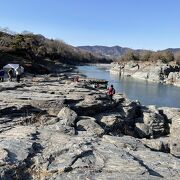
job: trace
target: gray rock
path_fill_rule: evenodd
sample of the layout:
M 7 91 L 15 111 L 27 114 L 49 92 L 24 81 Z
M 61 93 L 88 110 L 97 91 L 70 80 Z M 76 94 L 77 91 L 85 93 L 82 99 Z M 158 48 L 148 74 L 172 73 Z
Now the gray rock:
M 137 133 L 138 137 L 142 138 L 146 137 L 150 137 L 151 134 L 152 136 L 152 131 L 151 127 L 143 123 L 136 123 L 135 126 L 136 124 L 135 131 Z
M 151 136 L 152 138 L 156 138 L 161 136 L 165 134 L 166 132 L 166 128 L 169 128 L 166 125 L 166 123 L 164 117 L 156 111 L 152 111 L 152 109 L 148 109 L 143 112 L 143 117 L 137 118 L 136 121 L 136 127 L 135 129 L 140 138 Z
M 33 127 L 29 127 L 17 126 L 17 127 L 10 130 L 6 132 L 0 134 L 0 136 L 2 139 L 0 143 L 0 148 L 1 148 L 5 149 L 8 153 L 8 159 L 9 161 L 14 163 L 16 162 L 25 160 L 28 156 L 31 151 L 32 151 L 32 147 L 33 141 L 31 141 L 32 135 L 36 133 L 36 129 Z
M 172 84 L 178 86 L 180 86 L 180 76 L 178 71 L 174 69 L 176 68 L 169 65 L 168 66 L 165 64 L 160 60 L 159 59 L 156 63 L 156 64 L 148 62 L 141 62 L 137 64 L 139 64 L 139 68 L 138 69 L 136 65 L 135 67 L 135 63 L 131 61 L 127 63 L 126 64 L 123 69 L 120 70 L 120 66 L 122 65 L 117 64 L 113 64 L 112 68 L 110 70 L 111 73 L 120 74 L 122 75 L 120 76 L 131 76 L 134 78 L 140 79 L 141 80 L 152 81 L 160 83 Z
M 174 155 L 175 156 L 180 157 L 180 143 L 179 145 L 180 139 L 179 133 L 180 131 L 180 110 L 175 108 L 160 108 L 164 113 L 169 120 L 171 124 L 170 129 L 169 141 L 170 145 L 170 153 Z
M 168 153 L 170 152 L 170 148 L 169 139 L 168 137 L 163 138 L 165 137 L 161 138 L 155 139 L 148 140 L 150 139 L 142 139 L 141 142 L 146 146 L 155 151 L 159 151 L 163 152 Z
M 8 159 L 8 154 L 7 150 L 6 150 L 2 148 L 0 148 L 0 166 L 4 165 L 5 163 Z
M 96 123 L 96 119 L 91 117 L 85 116 L 81 116 L 78 118 L 77 127 L 78 128 L 76 128 L 78 132 L 78 134 L 94 135 L 102 136 L 104 134 L 104 130 Z
M 121 116 L 120 114 L 113 114 L 109 115 L 101 115 L 103 116 L 98 119 L 98 123 L 102 126 L 106 133 L 110 133 L 114 135 L 122 135 L 120 134 L 124 133 L 125 121 Z
M 104 91 L 93 89 L 83 83 L 74 83 L 70 79 L 62 81 L 56 77 L 49 77 L 46 79 L 42 77 L 37 82 L 30 80 L 26 82 L 26 86 L 15 88 L 0 92 L 0 110 L 1 114 L 0 121 L 0 179 L 88 179 L 169 179 L 178 179 L 180 176 L 179 141 L 179 110 L 169 108 L 143 107 L 137 102 L 132 102 L 118 93 L 114 97 L 114 102 L 110 103 L 106 96 Z M 134 128 L 141 132 L 141 137 L 147 136 L 156 137 L 156 139 L 141 139 L 135 138 Z M 31 114 L 23 113 L 27 108 Z M 73 77 L 69 73 L 67 77 Z M 29 121 L 29 118 L 33 118 L 33 121 Z M 23 126 L 17 125 L 22 122 Z M 166 131 L 169 125 L 170 130 Z M 64 103 L 69 107 L 64 107 Z M 106 133 L 110 135 L 103 135 Z M 129 134 L 129 136 L 122 135 Z
M 55 115 L 55 117 L 64 106 L 64 101 L 63 99 L 53 100 L 49 99 L 51 100 L 39 100 L 31 101 L 31 104 L 36 107 L 41 108 L 39 109 L 45 110 L 51 115 Z
M 46 125 L 51 125 L 55 124 L 60 121 L 60 118 L 59 117 L 56 117 L 52 118 L 50 120 L 46 121 Z
M 63 107 L 65 108 L 62 108 L 60 112 L 59 112 L 57 116 L 62 119 L 61 122 L 63 124 L 69 126 L 75 126 L 75 122 L 78 116 L 77 116 L 76 112 L 67 107 Z

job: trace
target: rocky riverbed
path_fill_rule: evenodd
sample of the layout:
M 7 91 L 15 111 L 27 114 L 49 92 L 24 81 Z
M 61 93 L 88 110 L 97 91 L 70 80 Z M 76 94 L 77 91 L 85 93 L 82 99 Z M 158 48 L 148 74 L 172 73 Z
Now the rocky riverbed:
M 0 84 L 0 152 L 0 179 L 124 179 L 179 179 L 180 175 L 180 109 L 170 108 L 160 108 L 158 109 L 154 106 L 145 107 L 138 102 L 130 101 L 122 94 L 115 93 L 113 103 L 109 102 L 105 90 L 95 89 L 89 86 L 87 82 L 73 82 L 72 79 L 74 75 L 70 73 L 57 76 L 51 75 L 47 76 L 31 77 L 24 79 L 22 83 L 18 84 L 14 82 L 5 82 Z
M 135 62 L 131 61 L 127 63 L 113 63 L 110 69 L 110 72 L 113 73 L 117 73 L 121 76 L 130 76 L 134 78 L 148 81 L 162 83 L 167 84 L 171 84 L 176 86 L 180 86 L 180 66 L 177 65 L 165 64 L 160 61 L 154 62 Z

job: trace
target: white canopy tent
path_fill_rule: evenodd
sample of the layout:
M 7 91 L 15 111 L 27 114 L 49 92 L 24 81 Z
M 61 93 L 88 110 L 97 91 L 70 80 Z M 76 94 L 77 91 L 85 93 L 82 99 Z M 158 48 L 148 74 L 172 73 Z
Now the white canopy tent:
M 6 73 L 12 68 L 14 69 L 14 74 L 15 76 L 15 71 L 19 66 L 19 64 L 8 64 L 3 67 L 3 68 Z M 22 73 L 24 73 L 24 68 L 21 66 L 20 65 Z

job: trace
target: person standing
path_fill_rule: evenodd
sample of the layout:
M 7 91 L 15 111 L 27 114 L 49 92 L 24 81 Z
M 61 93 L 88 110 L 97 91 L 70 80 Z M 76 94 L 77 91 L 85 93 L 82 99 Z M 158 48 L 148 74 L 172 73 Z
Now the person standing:
M 115 90 L 112 84 L 109 89 L 108 87 L 108 95 L 111 102 L 113 101 L 113 95 L 115 94 Z
M 15 73 L 16 71 L 16 79 L 19 84 L 20 82 L 21 75 L 22 73 L 20 65 L 19 66 L 16 70 Z
M 12 81 L 13 76 L 14 72 L 13 68 L 12 68 L 8 71 L 9 81 Z
M 0 78 L 1 82 L 4 82 L 4 75 L 5 73 L 3 69 L 1 69 L 0 72 Z

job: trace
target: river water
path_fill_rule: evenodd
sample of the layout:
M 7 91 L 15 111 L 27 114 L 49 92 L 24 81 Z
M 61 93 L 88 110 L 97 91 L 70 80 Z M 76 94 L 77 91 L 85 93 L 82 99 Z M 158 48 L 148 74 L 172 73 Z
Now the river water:
M 126 77 L 122 78 L 118 76 L 120 75 L 110 73 L 107 67 L 95 66 L 78 66 L 78 68 L 79 72 L 85 75 L 90 78 L 94 78 L 108 80 L 110 84 L 108 85 L 113 84 L 117 92 L 125 94 L 129 99 L 134 100 L 138 100 L 144 105 L 155 105 L 158 107 L 173 107 L 180 108 L 180 87 L 176 87 L 171 85 L 165 85 L 151 82 L 147 82 L 142 80 L 138 80 L 130 77 Z

